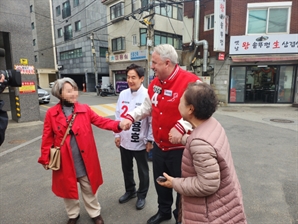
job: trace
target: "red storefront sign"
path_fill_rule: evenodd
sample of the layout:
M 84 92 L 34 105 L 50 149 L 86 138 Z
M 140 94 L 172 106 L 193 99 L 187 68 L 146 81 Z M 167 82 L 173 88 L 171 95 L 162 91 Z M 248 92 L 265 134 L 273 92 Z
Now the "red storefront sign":
M 21 83 L 23 84 L 21 85 L 23 86 L 19 87 L 19 90 L 20 94 L 28 93 L 32 93 L 36 92 L 35 83 L 32 81 L 25 81 Z
M 219 60 L 223 61 L 225 58 L 225 54 L 223 53 L 218 53 L 218 60 Z

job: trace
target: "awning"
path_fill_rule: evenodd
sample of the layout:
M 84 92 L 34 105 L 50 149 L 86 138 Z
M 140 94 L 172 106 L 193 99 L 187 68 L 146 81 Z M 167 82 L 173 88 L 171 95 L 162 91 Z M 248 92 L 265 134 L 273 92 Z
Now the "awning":
M 273 55 L 233 55 L 229 56 L 231 57 L 233 62 L 254 62 L 263 61 L 269 62 L 282 61 L 297 61 L 298 63 L 298 54 L 278 54 Z

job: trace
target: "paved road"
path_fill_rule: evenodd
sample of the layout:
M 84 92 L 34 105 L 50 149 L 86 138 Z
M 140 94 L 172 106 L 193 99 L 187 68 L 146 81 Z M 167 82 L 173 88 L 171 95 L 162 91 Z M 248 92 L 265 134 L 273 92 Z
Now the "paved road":
M 259 108 L 228 107 L 219 109 L 214 116 L 219 120 L 225 129 L 229 139 L 237 172 L 243 191 L 245 209 L 249 223 L 255 224 L 262 223 L 298 224 L 298 208 L 297 204 L 298 194 L 298 136 L 298 108 L 287 107 Z M 32 122 L 25 124 L 17 124 L 10 122 L 5 143 L 0 149 L 0 224 L 23 223 L 46 223 L 61 224 L 67 222 L 67 218 L 63 205 L 63 201 L 59 198 L 55 197 L 51 191 L 51 171 L 46 171 L 36 162 L 39 155 L 40 137 L 42 130 L 42 122 Z M 94 128 L 99 155 L 103 172 L 104 182 L 99 191 L 99 200 L 102 206 L 102 214 L 106 224 L 139 224 L 146 223 L 147 219 L 157 211 L 156 195 L 152 179 L 151 177 L 146 207 L 140 211 L 135 210 L 135 199 L 125 204 L 118 204 L 118 198 L 124 193 L 123 180 L 118 149 L 114 146 L 112 133 Z M 117 98 L 98 98 L 86 95 L 80 97 L 80 101 L 85 100 L 90 105 L 110 105 L 115 103 Z M 84 209 L 81 205 L 81 217 L 78 223 L 83 224 L 93 223 Z M 269 120 L 276 119 L 292 121 L 292 123 L 277 123 Z M 163 223 L 167 224 L 174 223 L 174 219 Z M 149 163 L 151 172 L 153 164 Z

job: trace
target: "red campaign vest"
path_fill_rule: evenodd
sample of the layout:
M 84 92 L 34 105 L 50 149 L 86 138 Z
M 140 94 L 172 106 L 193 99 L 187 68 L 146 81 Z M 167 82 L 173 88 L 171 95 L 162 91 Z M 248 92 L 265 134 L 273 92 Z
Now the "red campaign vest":
M 155 142 L 161 149 L 165 151 L 184 148 L 184 146 L 182 145 L 173 144 L 169 142 L 169 135 L 168 135 L 170 131 L 181 117 L 178 108 L 179 103 L 180 99 L 189 83 L 194 82 L 200 78 L 197 76 L 180 68 L 178 65 L 175 69 L 170 77 L 162 83 L 158 78 L 155 78 L 150 84 L 148 88 L 148 92 L 150 99 L 152 103 L 152 128 Z M 157 104 L 154 103 L 157 102 Z

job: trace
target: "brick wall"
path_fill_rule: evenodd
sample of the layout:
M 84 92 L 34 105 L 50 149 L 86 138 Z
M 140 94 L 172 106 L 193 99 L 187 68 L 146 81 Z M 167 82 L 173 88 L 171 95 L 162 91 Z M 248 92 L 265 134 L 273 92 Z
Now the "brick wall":
M 250 3 L 273 2 L 284 2 L 290 0 L 230 0 L 226 2 L 226 13 L 229 17 L 229 31 L 227 36 L 226 34 L 226 54 L 228 53 L 230 36 L 245 35 L 246 24 L 247 10 L 247 4 Z M 210 14 L 214 14 L 214 1 L 206 0 L 200 0 L 200 19 L 199 36 L 199 40 L 207 40 L 209 45 L 209 50 L 210 56 L 216 56 L 216 54 L 213 50 L 213 30 L 208 31 L 204 31 L 204 16 Z M 290 28 L 290 34 L 298 33 L 298 0 L 293 0 L 292 3 L 291 19 Z M 194 2 L 190 2 L 192 3 L 185 4 L 184 9 L 186 16 L 191 17 L 194 13 L 195 6 Z M 203 52 L 201 49 L 201 56 Z

